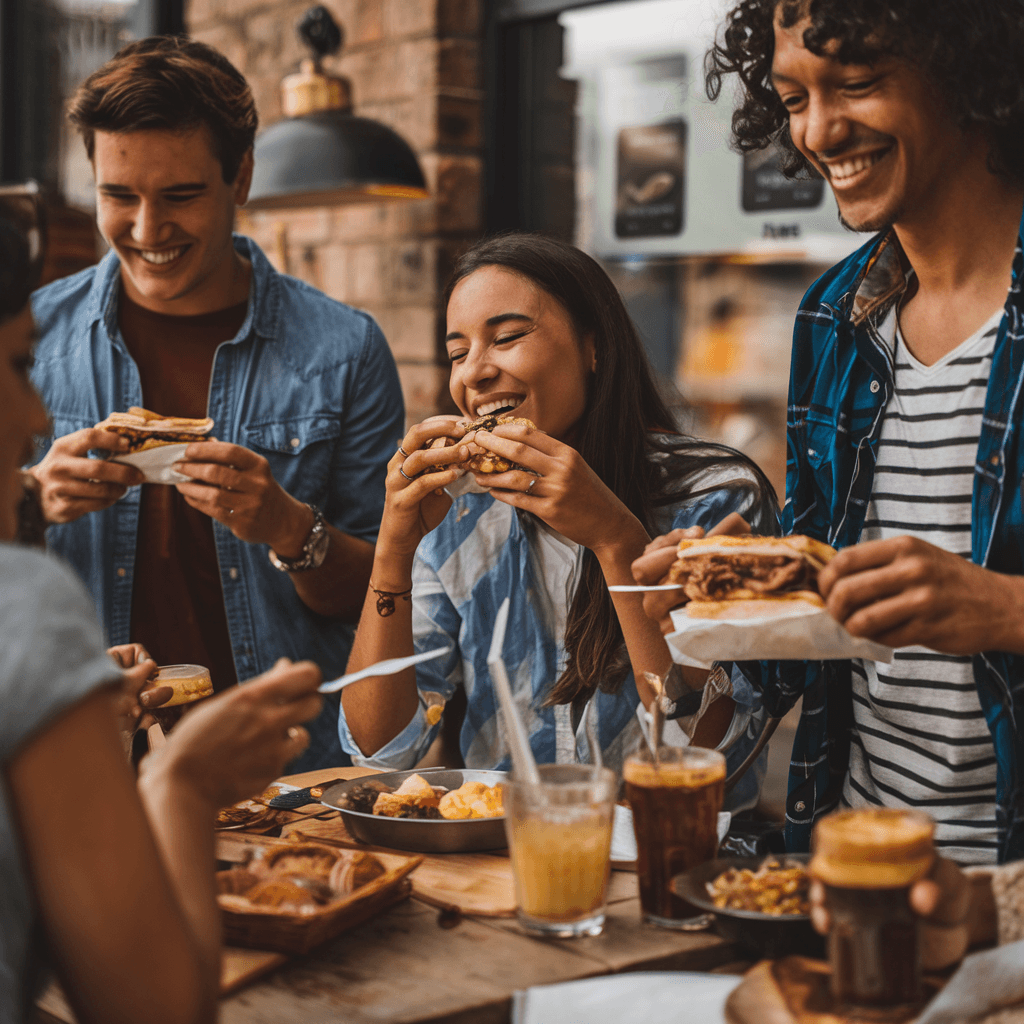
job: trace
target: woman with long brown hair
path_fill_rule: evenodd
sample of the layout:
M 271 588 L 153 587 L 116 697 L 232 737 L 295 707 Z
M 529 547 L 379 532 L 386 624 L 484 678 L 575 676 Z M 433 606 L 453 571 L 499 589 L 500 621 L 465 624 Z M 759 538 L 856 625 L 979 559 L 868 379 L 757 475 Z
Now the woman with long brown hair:
M 470 439 L 459 417 L 435 417 L 410 429 L 389 468 L 386 503 L 368 595 L 349 665 L 350 671 L 390 657 L 447 646 L 449 654 L 400 675 L 368 679 L 342 691 L 341 742 L 357 761 L 382 767 L 409 768 L 424 754 L 437 730 L 438 709 L 463 685 L 469 703 L 460 736 L 461 754 L 470 767 L 503 768 L 510 763 L 485 662 L 498 607 L 509 596 L 510 614 L 504 657 L 538 762 L 563 762 L 590 757 L 582 718 L 589 708 L 606 762 L 616 766 L 638 741 L 637 702 L 648 705 L 655 695 L 642 673 L 666 673 L 670 656 L 656 626 L 644 616 L 639 594 L 610 594 L 608 585 L 633 583 L 629 565 L 651 538 L 669 528 L 709 527 L 736 511 L 762 532 L 774 532 L 777 513 L 773 489 L 757 467 L 738 452 L 679 434 L 653 379 L 642 344 L 614 285 L 595 261 L 574 247 L 540 236 L 513 234 L 482 241 L 458 261 L 446 298 L 450 393 L 465 418 L 508 413 L 537 425 L 507 424 L 474 433 L 474 443 L 524 468 L 491 475 L 465 474 L 461 462 Z M 697 727 L 696 739 L 738 752 L 758 710 L 751 690 L 718 674 L 724 697 Z M 701 690 L 708 672 L 685 669 L 685 689 Z M 451 447 L 422 450 L 427 441 L 443 434 L 457 441 Z

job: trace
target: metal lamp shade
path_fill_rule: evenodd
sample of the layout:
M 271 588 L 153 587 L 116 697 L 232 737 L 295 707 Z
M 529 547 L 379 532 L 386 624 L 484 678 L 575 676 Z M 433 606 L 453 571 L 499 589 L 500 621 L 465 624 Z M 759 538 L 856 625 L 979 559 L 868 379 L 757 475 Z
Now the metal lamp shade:
M 398 134 L 376 121 L 351 115 L 341 110 L 326 110 L 279 121 L 260 134 L 255 143 L 255 164 L 248 205 L 251 209 L 273 209 L 372 202 L 398 198 L 426 198 L 430 195 L 414 152 Z

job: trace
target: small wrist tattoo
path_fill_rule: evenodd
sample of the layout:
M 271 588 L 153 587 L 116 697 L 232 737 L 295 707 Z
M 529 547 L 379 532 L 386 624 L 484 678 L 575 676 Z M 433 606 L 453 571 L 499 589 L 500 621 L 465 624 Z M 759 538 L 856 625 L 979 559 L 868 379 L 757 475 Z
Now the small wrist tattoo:
M 412 589 L 398 592 L 390 592 L 373 587 L 371 582 L 370 588 L 377 596 L 376 609 L 379 616 L 384 617 L 391 616 L 395 611 L 395 598 L 401 598 L 408 602 L 411 598 Z

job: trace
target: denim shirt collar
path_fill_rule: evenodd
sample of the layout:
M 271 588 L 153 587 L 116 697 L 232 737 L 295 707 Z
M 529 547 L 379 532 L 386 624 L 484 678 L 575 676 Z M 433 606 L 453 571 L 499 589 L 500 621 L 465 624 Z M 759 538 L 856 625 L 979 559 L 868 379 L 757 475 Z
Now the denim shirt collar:
M 235 250 L 249 261 L 252 269 L 246 318 L 232 343 L 237 343 L 254 332 L 259 336 L 271 341 L 278 337 L 280 318 L 280 291 L 276 273 L 261 249 L 246 236 L 235 234 L 233 240 Z M 99 263 L 84 312 L 90 323 L 102 320 L 108 336 L 114 344 L 123 347 L 117 322 L 118 299 L 120 291 L 120 260 L 112 248 Z

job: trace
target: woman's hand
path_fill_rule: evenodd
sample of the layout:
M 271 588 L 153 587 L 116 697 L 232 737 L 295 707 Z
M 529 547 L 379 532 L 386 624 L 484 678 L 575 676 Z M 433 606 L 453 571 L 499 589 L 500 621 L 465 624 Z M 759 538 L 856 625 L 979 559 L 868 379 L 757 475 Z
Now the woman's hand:
M 603 482 L 575 449 L 558 441 L 542 431 L 520 424 L 500 424 L 493 432 L 478 430 L 471 437 L 476 444 L 532 471 L 512 470 L 505 473 L 475 475 L 476 483 L 488 488 L 497 500 L 535 514 L 557 532 L 601 556 L 602 551 L 634 538 L 642 528 L 634 515 Z
M 421 450 L 432 439 L 443 436 L 461 439 L 466 433 L 465 425 L 456 416 L 437 416 L 411 427 L 398 451 L 388 464 L 385 504 L 377 550 L 412 556 L 424 536 L 439 524 L 453 504 L 443 488 L 465 473 L 464 467 L 457 464 L 465 461 L 469 454 L 467 446 L 457 444 L 446 448 Z M 438 472 L 423 473 L 426 469 L 442 467 Z
M 292 663 L 281 658 L 273 669 L 259 677 L 229 689 L 203 702 L 182 718 L 161 749 L 145 758 L 141 766 L 140 779 L 144 784 L 148 775 L 166 771 L 183 782 L 214 809 L 225 807 L 260 792 L 281 773 L 285 765 L 308 747 L 310 737 L 302 725 L 318 715 L 322 701 L 316 690 L 322 679 L 319 668 L 311 662 Z
M 158 666 L 143 646 L 135 642 L 109 648 L 107 654 L 123 669 L 122 686 L 115 698 L 115 712 L 117 716 L 119 732 L 126 750 L 130 750 L 133 736 L 140 729 L 145 729 L 155 721 L 151 715 L 143 715 L 143 709 L 159 707 L 173 696 L 173 688 L 166 686 L 149 688 L 149 684 L 157 674 Z
M 706 535 L 702 527 L 691 527 L 684 529 L 676 529 L 651 541 L 645 549 L 643 555 L 633 563 L 632 570 L 636 583 L 643 585 L 656 585 L 666 581 L 670 569 L 676 560 L 678 543 L 685 539 L 699 539 Z M 648 617 L 659 624 L 662 633 L 667 634 L 674 631 L 670 615 L 671 610 L 686 603 L 687 598 L 681 589 L 676 591 L 661 591 L 649 592 L 644 595 L 644 610 Z M 750 525 L 737 513 L 731 513 L 708 532 L 707 536 L 726 535 L 737 536 L 751 534 Z

